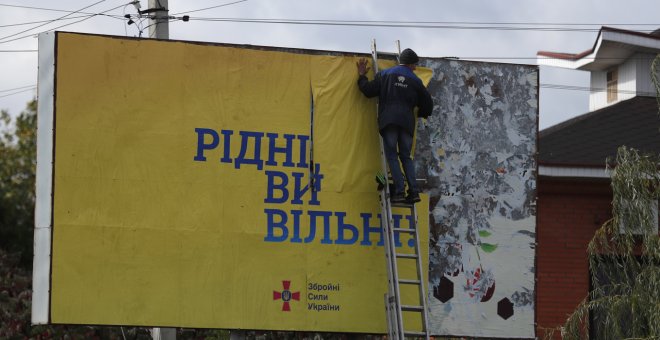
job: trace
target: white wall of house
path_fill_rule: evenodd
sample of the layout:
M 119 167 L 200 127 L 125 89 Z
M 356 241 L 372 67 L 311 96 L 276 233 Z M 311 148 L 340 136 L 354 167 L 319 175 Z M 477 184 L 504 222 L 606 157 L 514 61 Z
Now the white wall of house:
M 633 98 L 635 96 L 637 89 L 637 65 L 638 61 L 633 54 L 633 57 L 629 58 L 622 64 L 618 66 L 618 91 L 617 100 L 613 102 L 607 104 L 611 105 L 617 102 Z
M 650 68 L 655 55 L 646 53 L 636 53 L 621 64 L 607 70 L 599 71 L 592 71 L 590 84 L 591 88 L 590 97 L 590 111 L 597 110 L 637 96 L 655 96 L 655 87 L 651 79 Z M 607 88 L 607 72 L 615 68 L 618 74 L 617 95 L 616 100 L 608 103 Z
M 607 92 L 603 90 L 607 88 L 606 74 L 608 73 L 605 71 L 592 71 L 590 79 L 590 86 L 591 90 L 589 100 L 589 110 L 594 111 L 603 107 L 607 106 Z

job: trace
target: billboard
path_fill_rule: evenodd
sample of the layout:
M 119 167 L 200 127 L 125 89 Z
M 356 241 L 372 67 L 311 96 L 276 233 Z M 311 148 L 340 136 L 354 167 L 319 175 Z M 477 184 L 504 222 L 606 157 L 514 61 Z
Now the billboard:
M 40 208 L 52 208 L 52 218 L 39 225 L 51 228 L 52 248 L 49 289 L 50 295 L 43 322 L 70 324 L 99 324 L 385 333 L 386 329 L 383 301 L 387 280 L 379 217 L 380 206 L 374 178 L 380 166 L 374 101 L 363 97 L 357 88 L 355 66 L 358 56 L 342 56 L 271 49 L 121 38 L 64 33 L 51 34 L 54 59 L 52 111 L 39 114 L 40 123 L 53 122 L 40 134 L 42 155 L 52 154 L 52 168 L 47 160 L 39 164 L 41 177 L 52 177 L 51 193 L 41 192 Z M 428 208 L 419 210 L 421 235 L 428 235 Z M 401 227 L 411 227 L 412 218 L 402 210 L 394 218 Z M 404 233 L 397 240 L 404 251 L 413 245 L 409 235 Z M 421 239 L 426 254 L 428 237 Z
M 383 298 L 387 283 L 380 220 L 380 205 L 374 177 L 380 168 L 375 100 L 364 98 L 357 88 L 355 63 L 361 54 L 264 47 L 150 40 L 56 32 L 40 35 L 39 117 L 33 323 L 91 324 L 379 333 L 387 332 Z M 444 335 L 534 337 L 533 243 L 535 228 L 535 159 L 538 104 L 538 71 L 537 67 L 423 58 L 419 74 L 427 82 L 435 104 L 433 117 L 418 124 L 416 151 L 418 177 L 427 179 L 418 208 L 422 255 L 427 260 L 431 334 Z M 395 224 L 411 228 L 413 217 L 395 209 Z M 404 253 L 415 243 L 406 232 L 396 237 Z M 413 289 L 403 297 L 417 298 Z

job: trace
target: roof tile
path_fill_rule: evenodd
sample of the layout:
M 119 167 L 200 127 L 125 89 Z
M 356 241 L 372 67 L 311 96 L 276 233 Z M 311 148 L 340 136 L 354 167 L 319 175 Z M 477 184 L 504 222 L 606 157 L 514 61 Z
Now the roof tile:
M 618 147 L 624 145 L 648 152 L 660 153 L 660 117 L 658 113 L 658 105 L 655 98 L 638 96 L 633 98 L 596 111 L 590 112 L 559 124 L 545 129 L 539 132 L 539 163 L 549 165 L 594 166 L 605 166 L 606 158 L 615 156 Z

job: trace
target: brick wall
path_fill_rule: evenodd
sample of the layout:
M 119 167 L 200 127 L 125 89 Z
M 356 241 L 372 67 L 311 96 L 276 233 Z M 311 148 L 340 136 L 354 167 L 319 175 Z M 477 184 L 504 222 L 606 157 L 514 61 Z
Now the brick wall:
M 608 180 L 568 180 L 540 177 L 538 185 L 537 264 L 537 329 L 540 339 L 544 333 L 542 328 L 550 328 L 563 324 L 567 316 L 588 293 L 590 280 L 588 268 L 587 245 L 593 236 L 596 229 L 611 217 L 611 206 L 612 194 Z

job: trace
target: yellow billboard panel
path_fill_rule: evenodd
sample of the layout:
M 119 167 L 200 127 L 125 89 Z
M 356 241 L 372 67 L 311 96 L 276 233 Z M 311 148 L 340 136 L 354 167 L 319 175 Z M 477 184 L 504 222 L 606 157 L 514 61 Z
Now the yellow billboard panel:
M 320 53 L 58 33 L 56 37 L 53 184 L 52 256 L 50 321 L 54 323 L 130 325 L 384 333 L 386 329 L 383 296 L 387 289 L 386 270 L 379 216 L 380 205 L 374 177 L 380 166 L 374 100 L 365 99 L 356 87 L 355 56 L 331 56 Z M 423 260 L 428 258 L 428 197 L 418 207 Z M 413 226 L 405 210 L 395 212 L 395 221 L 405 228 Z M 407 233 L 397 239 L 403 252 L 414 244 Z

